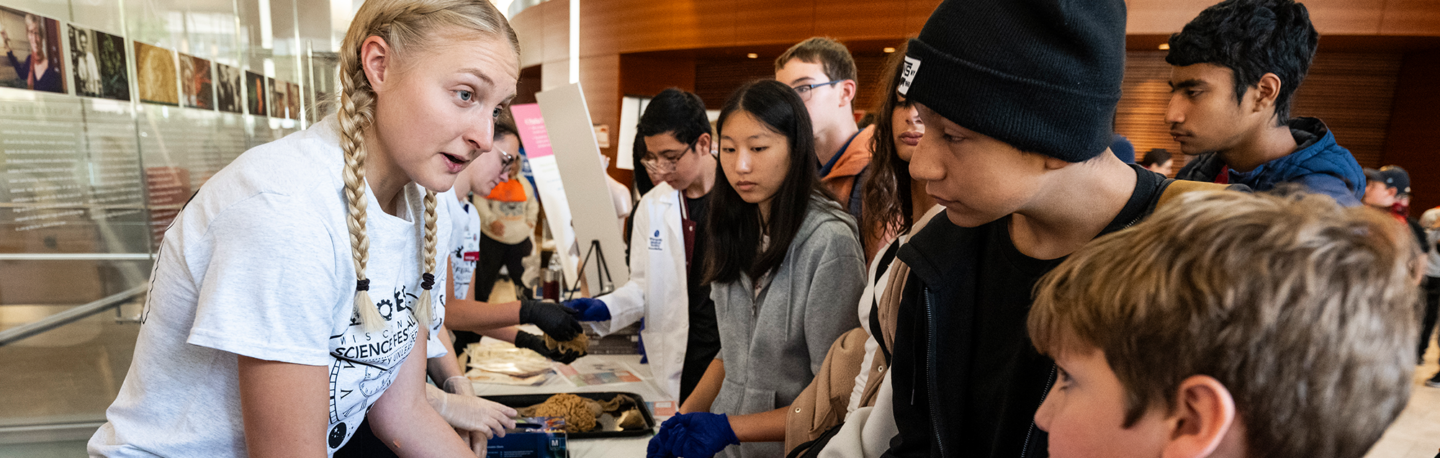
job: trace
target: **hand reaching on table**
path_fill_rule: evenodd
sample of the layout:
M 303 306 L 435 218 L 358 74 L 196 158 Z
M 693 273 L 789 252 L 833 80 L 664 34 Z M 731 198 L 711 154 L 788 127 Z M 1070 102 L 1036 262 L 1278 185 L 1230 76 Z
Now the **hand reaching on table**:
M 571 308 L 548 301 L 542 301 L 522 298 L 518 316 L 520 324 L 535 324 L 540 330 L 558 341 L 568 341 L 574 338 L 584 330 L 575 315 L 579 312 Z
M 432 385 L 426 385 L 426 398 L 433 408 L 453 427 L 482 434 L 487 439 L 495 436 L 504 437 L 506 429 L 516 427 L 513 418 L 517 413 L 514 409 L 474 396 L 467 378 L 461 383 L 456 379 L 463 379 L 463 376 L 456 376 L 445 382 L 446 386 L 457 391 L 468 391 L 472 394 L 450 393 Z M 463 388 L 457 387 L 463 384 Z

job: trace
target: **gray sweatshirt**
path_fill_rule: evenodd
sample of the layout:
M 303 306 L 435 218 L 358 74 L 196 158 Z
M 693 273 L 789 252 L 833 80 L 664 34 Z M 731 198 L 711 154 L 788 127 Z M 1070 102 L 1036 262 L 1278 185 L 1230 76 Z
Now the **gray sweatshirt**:
M 713 284 L 712 291 L 722 348 L 718 358 L 725 362 L 725 377 L 720 391 L 711 407 L 711 412 L 734 416 L 764 412 L 788 406 L 813 379 L 834 341 L 846 332 L 859 326 L 856 306 L 865 284 L 865 261 L 854 219 L 833 202 L 812 197 L 805 219 L 784 260 L 772 274 L 768 285 L 756 297 L 751 278 L 742 273 L 739 281 Z M 783 442 L 767 442 L 728 447 L 721 455 L 729 457 L 783 457 Z

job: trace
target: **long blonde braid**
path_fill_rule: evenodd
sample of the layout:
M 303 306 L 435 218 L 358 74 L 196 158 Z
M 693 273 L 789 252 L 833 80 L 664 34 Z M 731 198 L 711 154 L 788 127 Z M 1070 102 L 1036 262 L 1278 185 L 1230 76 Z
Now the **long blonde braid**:
M 423 220 L 424 229 L 423 238 L 423 258 L 421 264 L 423 274 L 422 289 L 414 313 L 421 325 L 426 326 L 430 325 L 432 306 L 431 308 L 433 277 L 436 267 L 437 235 L 437 216 L 436 211 L 437 203 L 436 192 L 426 190 L 423 201 L 425 210 Z
M 368 0 L 359 8 L 341 47 L 339 73 L 341 84 L 340 107 L 337 116 L 345 162 L 343 176 L 347 206 L 347 222 L 357 283 L 354 307 L 365 331 L 374 331 L 384 326 L 384 319 L 368 294 L 369 280 L 366 275 L 369 243 L 366 225 L 365 132 L 375 124 L 375 94 L 364 72 L 360 53 L 363 42 L 373 35 L 384 39 L 392 48 L 392 56 L 406 56 L 405 48 L 426 44 L 441 27 L 452 26 L 479 32 L 504 36 L 518 57 L 519 39 L 504 17 L 488 0 Z M 418 322 L 428 328 L 431 318 L 431 292 L 436 252 L 436 195 L 427 189 L 424 200 L 423 269 L 422 291 L 413 312 Z

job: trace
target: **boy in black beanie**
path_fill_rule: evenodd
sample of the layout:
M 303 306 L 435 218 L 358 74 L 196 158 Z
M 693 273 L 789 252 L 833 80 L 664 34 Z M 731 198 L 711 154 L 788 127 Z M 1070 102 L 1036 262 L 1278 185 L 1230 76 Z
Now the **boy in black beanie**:
M 946 0 L 939 5 L 917 38 L 910 42 L 900 94 L 917 103 L 927 130 L 909 166 L 912 176 L 927 183 L 926 191 L 945 207 L 945 217 L 936 217 L 901 248 L 890 279 L 903 282 L 893 346 L 891 374 L 897 434 L 885 456 L 1047 457 L 1047 434 L 1033 426 L 1033 417 L 1056 377 L 1054 362 L 1036 351 L 1027 334 L 1026 321 L 1035 283 L 1068 255 L 1097 237 L 1132 225 L 1148 215 L 1167 182 L 1162 175 L 1122 162 L 1109 152 L 1112 116 L 1119 100 L 1124 63 L 1126 12 L 1123 0 Z
M 1267 191 L 1282 183 L 1299 183 L 1311 192 L 1329 195 L 1345 206 L 1359 205 L 1366 189 L 1366 178 L 1353 155 L 1339 144 L 1323 122 L 1316 118 L 1290 118 L 1290 107 L 1312 61 L 1318 42 L 1318 34 L 1310 22 L 1306 7 L 1291 0 L 1227 0 L 1207 8 L 1170 39 L 1166 61 L 1173 66 L 1170 81 L 1172 92 L 1165 120 L 1184 154 L 1196 155 L 1176 176 L 1183 180 L 1244 184 L 1257 191 Z

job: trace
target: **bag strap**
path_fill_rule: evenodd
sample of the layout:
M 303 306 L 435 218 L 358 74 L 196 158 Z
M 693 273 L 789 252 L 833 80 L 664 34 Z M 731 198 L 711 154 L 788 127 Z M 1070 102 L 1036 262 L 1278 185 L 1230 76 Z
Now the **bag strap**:
M 1162 185 L 1162 191 L 1155 203 L 1155 209 L 1163 206 L 1184 194 L 1197 191 L 1209 191 L 1242 190 L 1234 185 L 1227 184 L 1184 180 L 1178 180 L 1168 177 Z

